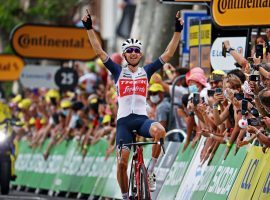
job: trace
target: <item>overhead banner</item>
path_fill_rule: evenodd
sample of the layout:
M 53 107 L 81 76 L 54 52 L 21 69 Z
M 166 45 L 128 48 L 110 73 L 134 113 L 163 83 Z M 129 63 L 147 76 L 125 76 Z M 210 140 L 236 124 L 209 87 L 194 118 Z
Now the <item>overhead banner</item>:
M 210 0 L 203 0 L 205 1 L 199 0 L 161 0 L 162 3 L 166 3 L 181 4 L 196 4 L 200 3 L 201 5 L 201 3 L 206 4 L 204 3 L 209 3 L 212 1 Z
M 234 65 L 236 62 L 233 57 L 229 54 L 227 52 L 226 57 L 223 57 L 222 54 L 222 42 L 226 41 L 227 39 L 230 43 L 230 46 L 233 48 L 244 57 L 245 56 L 246 46 L 246 37 L 219 37 L 221 38 L 216 38 L 216 39 L 213 43 L 210 54 L 210 61 L 213 69 L 216 70 L 222 70 L 227 71 L 232 70 L 236 68 L 236 66 Z
M 24 87 L 35 88 L 45 88 L 54 89 L 58 88 L 54 80 L 55 75 L 57 70 L 61 69 L 60 68 L 59 66 L 49 66 L 31 65 L 26 65 L 21 74 L 20 79 Z
M 64 27 L 44 25 L 25 24 L 15 28 L 12 33 L 11 38 L 11 43 L 14 50 L 17 54 L 25 58 L 47 59 L 68 60 L 89 60 L 94 59 L 96 55 L 91 45 L 90 44 L 86 30 L 82 28 L 72 27 Z M 96 36 L 101 44 L 101 38 L 97 32 Z
M 270 22 L 269 18 L 270 8 L 270 1 L 266 0 L 212 0 L 212 15 L 214 20 L 217 25 L 222 27 L 245 26 L 269 26 Z
M 18 80 L 20 76 L 22 70 L 24 66 L 24 61 L 19 57 L 15 55 L 7 54 L 0 54 L 0 81 L 11 81 Z

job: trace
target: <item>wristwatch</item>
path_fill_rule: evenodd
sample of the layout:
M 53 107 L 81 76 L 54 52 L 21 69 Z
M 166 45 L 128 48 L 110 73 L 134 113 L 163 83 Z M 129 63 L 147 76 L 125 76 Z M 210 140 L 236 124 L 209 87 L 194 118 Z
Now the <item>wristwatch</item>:
M 234 49 L 230 47 L 230 48 L 226 50 L 227 53 L 231 53 L 229 52 L 233 50 L 236 50 Z

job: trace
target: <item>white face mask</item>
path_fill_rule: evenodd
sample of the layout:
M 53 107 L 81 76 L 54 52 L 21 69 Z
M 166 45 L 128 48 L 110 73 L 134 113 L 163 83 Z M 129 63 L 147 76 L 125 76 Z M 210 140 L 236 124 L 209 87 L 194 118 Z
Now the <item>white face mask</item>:
M 159 102 L 160 100 L 160 98 L 158 94 L 156 95 L 150 96 L 150 101 L 155 104 Z

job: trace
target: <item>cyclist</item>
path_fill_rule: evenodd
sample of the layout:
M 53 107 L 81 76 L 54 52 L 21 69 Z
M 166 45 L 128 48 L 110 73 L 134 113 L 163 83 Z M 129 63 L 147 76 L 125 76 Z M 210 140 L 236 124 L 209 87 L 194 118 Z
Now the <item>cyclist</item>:
M 106 67 L 112 74 L 117 88 L 118 102 L 117 124 L 116 143 L 117 147 L 121 138 L 124 144 L 132 142 L 132 131 L 135 130 L 143 137 L 152 138 L 157 142 L 160 138 L 164 138 L 166 133 L 164 127 L 159 123 L 152 120 L 148 119 L 146 109 L 146 100 L 148 85 L 150 78 L 154 72 L 162 68 L 163 64 L 169 61 L 174 54 L 178 46 L 180 39 L 180 33 L 182 30 L 184 21 L 179 17 L 181 13 L 177 12 L 175 19 L 175 31 L 172 38 L 165 51 L 157 60 L 143 67 L 139 67 L 138 65 L 143 55 L 142 52 L 142 44 L 139 40 L 131 38 L 126 40 L 122 45 L 122 55 L 128 64 L 124 67 L 122 67 L 111 60 L 108 55 L 102 48 L 95 35 L 92 25 L 91 15 L 86 15 L 81 19 L 87 31 L 90 42 L 96 54 L 103 62 Z M 118 163 L 117 170 L 117 179 L 122 193 L 123 199 L 128 199 L 128 181 L 127 168 L 130 149 L 129 145 L 123 147 L 121 158 L 118 150 L 117 155 Z M 152 154 L 152 159 L 148 168 L 149 178 L 149 186 L 151 191 L 156 190 L 155 176 L 153 172 L 156 163 L 161 150 L 160 145 L 153 145 Z

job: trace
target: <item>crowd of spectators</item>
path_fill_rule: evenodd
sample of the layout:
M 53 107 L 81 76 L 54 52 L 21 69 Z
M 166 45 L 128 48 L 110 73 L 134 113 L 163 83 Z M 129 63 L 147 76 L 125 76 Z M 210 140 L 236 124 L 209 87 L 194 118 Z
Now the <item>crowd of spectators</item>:
M 264 150 L 270 146 L 269 130 L 270 126 L 270 64 L 269 43 L 266 37 L 258 36 L 254 45 L 263 44 L 263 58 L 256 56 L 255 50 L 252 50 L 252 57 L 247 59 L 240 53 L 232 48 L 229 41 L 224 41 L 224 50 L 235 59 L 237 68 L 226 72 L 219 70 L 214 70 L 208 78 L 202 68 L 196 67 L 191 69 L 173 66 L 169 63 L 166 63 L 160 73 L 155 73 L 149 82 L 148 101 L 147 111 L 150 118 L 160 122 L 168 132 L 173 129 L 180 129 L 186 132 L 183 151 L 191 144 L 193 148 L 202 137 L 206 137 L 201 156 L 202 163 L 212 158 L 219 144 L 224 143 L 227 147 L 224 157 L 225 159 L 233 144 L 235 144 L 235 154 L 241 147 L 252 143 L 261 144 Z M 115 145 L 117 102 L 116 89 L 111 76 L 101 61 L 98 59 L 91 62 L 75 64 L 74 68 L 80 76 L 76 90 L 63 92 L 55 89 L 38 88 L 33 89 L 25 88 L 22 94 L 16 95 L 8 102 L 14 116 L 24 122 L 24 126 L 17 131 L 17 139 L 27 138 L 30 147 L 34 148 L 42 146 L 46 138 L 50 140 L 43 153 L 44 159 L 48 158 L 53 147 L 65 140 L 76 139 L 81 147 L 82 154 L 86 156 L 89 146 L 104 138 L 108 141 L 107 157 L 114 151 Z M 124 65 L 122 55 L 115 53 L 110 56 L 114 62 Z M 177 77 L 178 80 L 173 92 L 172 84 Z M 171 140 L 180 141 L 184 138 L 172 137 Z M 171 102 L 173 97 L 173 107 Z M 172 117 L 169 116 L 172 111 Z

